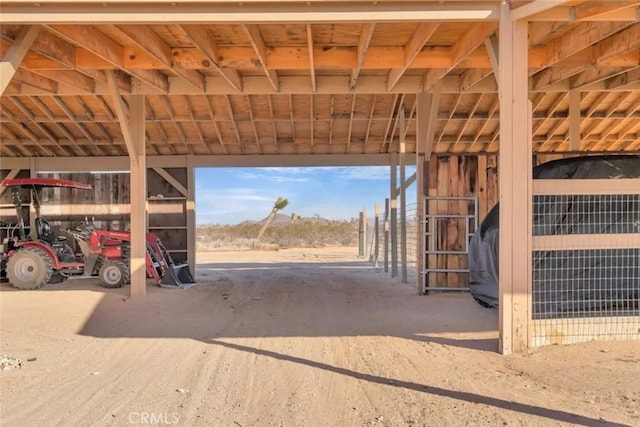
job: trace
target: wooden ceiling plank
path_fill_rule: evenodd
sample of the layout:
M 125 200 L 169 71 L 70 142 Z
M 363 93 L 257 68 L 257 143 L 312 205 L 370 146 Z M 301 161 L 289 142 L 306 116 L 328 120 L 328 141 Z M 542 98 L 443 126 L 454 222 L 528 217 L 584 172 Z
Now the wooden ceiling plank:
M 419 24 L 417 28 L 407 43 L 404 47 L 404 62 L 401 68 L 396 68 L 391 70 L 388 75 L 388 90 L 393 89 L 408 68 L 423 48 L 426 43 L 433 35 L 439 26 L 439 23 L 429 22 L 424 22 Z
M 55 153 L 51 151 L 41 143 L 37 136 L 32 133 L 25 125 L 16 121 L 14 117 L 8 111 L 4 110 L 3 114 L 8 117 L 9 120 L 19 132 L 23 134 L 47 156 L 56 157 Z M 35 153 L 29 153 L 30 157 Z M 59 147 L 56 143 L 55 145 Z
M 186 135 L 182 127 L 181 123 L 175 120 L 174 112 L 169 100 L 169 97 L 164 95 L 160 95 L 159 98 L 164 106 L 173 124 L 179 139 L 182 145 L 184 145 L 186 149 L 190 152 L 191 150 L 188 143 Z
M 239 71 L 232 69 L 224 69 L 219 66 L 218 56 L 218 46 L 217 42 L 213 36 L 205 27 L 197 25 L 181 25 L 182 29 L 190 40 L 205 56 L 212 67 L 218 71 L 227 82 L 238 91 L 242 91 L 242 81 Z
M 335 99 L 334 95 L 330 95 L 330 102 L 329 123 L 329 140 L 328 142 L 330 146 L 332 143 L 333 137 L 334 115 L 335 103 Z
M 491 34 L 495 32 L 497 27 L 495 23 L 485 22 L 472 24 L 470 27 L 456 43 L 452 46 L 452 64 L 449 68 L 433 69 L 427 72 L 423 77 L 423 90 L 428 91 L 440 80 L 444 77 L 453 69 L 465 58 L 480 46 Z
M 625 72 L 625 68 L 595 67 L 589 67 L 581 73 L 570 78 L 570 87 L 573 89 L 583 89 L 593 84 L 616 76 Z
M 372 37 L 375 29 L 375 23 L 366 23 L 362 24 L 362 28 L 360 34 L 357 47 L 356 46 L 357 56 L 356 65 L 352 70 L 350 82 L 350 89 L 354 88 L 359 75 L 363 65 L 369 46 Z
M 267 68 L 267 47 L 258 26 L 253 24 L 242 25 L 246 32 L 250 42 L 255 52 L 269 82 L 275 91 L 279 90 L 279 79 L 277 71 Z
M 314 97 L 312 93 L 309 98 L 310 108 L 310 144 L 313 148 L 314 142 L 314 138 L 315 134 L 314 125 L 315 121 L 314 112 Z
M 51 79 L 44 77 L 23 69 L 19 69 L 15 74 L 13 78 L 14 81 L 27 85 L 45 92 L 42 94 L 47 95 L 54 94 L 58 92 L 58 83 Z
M 95 144 L 94 138 L 84 125 L 76 120 L 75 116 L 71 110 L 64 102 L 59 96 L 53 96 L 52 98 L 59 107 L 71 120 L 84 136 L 93 144 Z M 67 137 L 71 143 L 75 147 L 82 153 L 86 156 L 86 154 L 82 148 L 77 144 L 75 140 L 76 139 L 70 132 L 60 129 Z M 100 154 L 100 155 L 104 155 L 100 148 L 96 147 Z M 45 107 L 43 104 L 41 108 Z
M 36 121 L 34 115 L 18 98 L 14 97 L 9 97 L 10 101 L 20 109 L 24 115 L 28 118 L 29 122 L 45 135 L 47 139 L 57 146 L 64 156 L 68 156 L 70 153 L 63 147 L 57 143 L 57 139 L 55 135 L 42 123 Z

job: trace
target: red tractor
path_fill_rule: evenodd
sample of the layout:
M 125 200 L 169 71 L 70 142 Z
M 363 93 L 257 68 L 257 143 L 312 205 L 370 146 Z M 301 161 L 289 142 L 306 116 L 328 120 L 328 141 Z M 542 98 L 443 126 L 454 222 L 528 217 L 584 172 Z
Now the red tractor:
M 55 283 L 60 282 L 71 276 L 98 276 L 103 286 L 109 288 L 118 288 L 129 282 L 131 272 L 129 267 L 131 234 L 127 231 L 117 231 L 95 230 L 92 226 L 86 225 L 77 226 L 62 233 L 53 233 L 48 221 L 40 215 L 40 199 L 42 189 L 47 187 L 72 188 L 90 190 L 90 185 L 67 180 L 37 178 L 5 179 L 1 185 L 13 189 L 13 200 L 17 214 L 17 223 L 8 237 L 2 256 L 6 262 L 6 275 L 14 287 L 21 289 L 36 289 L 47 283 Z M 160 286 L 186 288 L 196 285 L 188 265 L 176 265 L 158 237 L 151 233 L 146 233 L 147 246 L 146 267 L 147 277 L 153 278 Z M 35 240 L 26 236 L 22 209 L 21 188 L 31 189 L 31 199 L 36 211 L 35 226 Z M 70 236 L 75 241 L 69 242 Z M 73 248 L 80 248 L 79 252 Z

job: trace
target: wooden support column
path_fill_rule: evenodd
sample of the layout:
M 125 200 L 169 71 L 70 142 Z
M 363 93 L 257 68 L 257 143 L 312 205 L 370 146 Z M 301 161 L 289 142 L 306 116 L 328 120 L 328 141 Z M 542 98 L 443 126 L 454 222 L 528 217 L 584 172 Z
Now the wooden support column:
M 383 228 L 384 226 L 384 272 L 387 273 L 389 272 L 389 237 L 390 225 L 389 221 L 390 215 L 390 199 L 386 197 L 385 202 L 385 212 Z
M 532 149 L 531 108 L 528 99 L 528 87 L 527 70 L 528 64 L 527 21 L 513 21 L 509 4 L 505 2 L 502 6 L 499 34 L 499 61 L 500 135 L 499 169 L 500 211 L 499 244 L 499 302 L 500 352 L 504 354 L 525 352 L 529 345 L 529 326 L 531 322 L 531 239 Z
M 189 268 L 195 277 L 196 271 L 195 267 L 196 265 L 196 215 L 195 174 L 194 160 L 193 155 L 187 155 L 187 199 L 186 203 L 187 215 L 187 261 Z
M 406 150 L 405 133 L 406 121 L 404 108 L 400 110 L 399 133 L 400 138 L 399 151 L 400 175 L 400 241 L 401 263 L 401 279 L 402 283 L 408 283 L 407 241 L 407 209 L 406 190 L 407 186 L 406 179 L 406 163 L 405 154 Z
M 132 95 L 130 99 L 129 120 L 130 133 L 135 151 L 130 153 L 130 195 L 131 215 L 130 219 L 131 229 L 131 283 L 130 296 L 135 297 L 144 296 L 146 292 L 146 250 L 147 212 L 146 208 L 147 194 L 147 175 L 145 141 L 145 106 L 144 95 Z
M 425 191 L 424 178 L 425 163 L 424 156 L 420 154 L 416 156 L 416 181 L 417 185 L 416 190 L 416 219 L 417 223 L 416 244 L 416 258 L 417 272 L 416 287 L 418 295 L 424 295 L 425 244 L 425 210 L 426 206 L 425 199 Z
M 144 296 L 146 292 L 146 247 L 147 213 L 146 205 L 147 201 L 147 178 L 145 132 L 145 102 L 144 95 L 130 95 L 128 107 L 121 96 L 115 75 L 112 70 L 107 70 L 105 73 L 109 90 L 113 98 L 116 112 L 129 156 L 130 176 L 130 204 L 131 258 L 130 262 L 131 274 L 131 282 L 130 293 L 132 297 Z
M 391 272 L 391 277 L 397 277 L 398 273 L 398 255 L 397 248 L 398 250 L 397 233 L 397 180 L 398 158 L 398 154 L 391 154 L 390 199 L 390 226 Z
M 26 26 L 22 28 L 13 43 L 0 62 L 0 95 L 3 94 L 16 72 L 40 31 L 40 25 L 36 25 L 34 26 Z

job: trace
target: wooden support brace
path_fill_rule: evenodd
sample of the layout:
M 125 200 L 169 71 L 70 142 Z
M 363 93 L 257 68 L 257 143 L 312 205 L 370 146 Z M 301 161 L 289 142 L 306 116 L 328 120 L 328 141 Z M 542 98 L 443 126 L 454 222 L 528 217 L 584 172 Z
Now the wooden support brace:
M 0 94 L 3 94 L 32 45 L 40 31 L 41 26 L 27 26 L 22 29 L 9 49 L 3 57 L 0 63 Z
M 151 168 L 176 189 L 185 197 L 188 195 L 188 189 L 177 180 L 163 168 L 156 167 Z

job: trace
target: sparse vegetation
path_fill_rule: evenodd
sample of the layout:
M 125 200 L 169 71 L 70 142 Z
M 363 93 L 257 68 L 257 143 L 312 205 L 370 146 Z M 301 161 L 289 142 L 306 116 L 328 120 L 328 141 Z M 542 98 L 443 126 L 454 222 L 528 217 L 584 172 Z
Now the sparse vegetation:
M 297 218 L 293 223 L 287 215 L 287 220 L 282 222 L 274 222 L 264 233 L 260 241 L 255 238 L 263 224 L 258 222 L 245 222 L 234 225 L 203 225 L 198 227 L 196 232 L 197 238 L 197 251 L 207 251 L 227 249 L 255 249 L 320 246 L 351 246 L 357 244 L 358 234 L 358 226 L 357 221 L 334 221 L 312 218 Z

